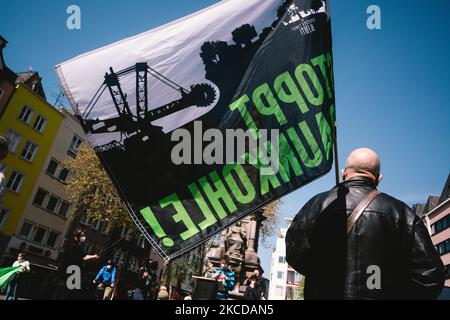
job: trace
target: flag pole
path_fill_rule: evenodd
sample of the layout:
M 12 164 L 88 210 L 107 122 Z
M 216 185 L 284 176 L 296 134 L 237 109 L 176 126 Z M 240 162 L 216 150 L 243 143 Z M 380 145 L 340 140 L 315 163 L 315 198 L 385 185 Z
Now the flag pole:
M 335 171 L 336 187 L 340 182 L 339 163 L 338 153 L 337 136 L 337 124 L 335 120 L 333 128 L 333 141 L 334 153 L 335 167 Z

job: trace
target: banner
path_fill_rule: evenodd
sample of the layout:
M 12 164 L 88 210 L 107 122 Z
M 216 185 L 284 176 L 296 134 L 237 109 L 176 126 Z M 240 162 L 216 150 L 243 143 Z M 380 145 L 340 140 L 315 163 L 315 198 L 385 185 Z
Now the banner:
M 221 230 L 273 200 L 304 185 L 329 171 L 333 161 L 334 92 L 333 85 L 330 19 L 327 2 L 318 0 L 283 1 L 279 0 L 227 0 L 174 22 L 82 55 L 55 67 L 69 101 L 78 111 L 88 138 L 127 206 L 134 221 L 159 254 L 167 260 L 175 257 L 196 246 Z
M 18 266 L 14 267 L 10 267 L 0 268 L 0 290 L 4 290 L 2 289 L 13 279 L 16 274 L 22 268 L 21 266 Z

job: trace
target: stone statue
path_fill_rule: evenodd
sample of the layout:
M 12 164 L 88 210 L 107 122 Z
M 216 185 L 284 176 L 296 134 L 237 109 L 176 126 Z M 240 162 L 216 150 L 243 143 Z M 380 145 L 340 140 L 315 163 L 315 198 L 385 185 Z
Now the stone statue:
M 240 221 L 228 229 L 228 231 L 225 236 L 225 252 L 228 256 L 240 259 L 244 259 L 244 255 L 246 240 L 246 229 L 244 225 Z

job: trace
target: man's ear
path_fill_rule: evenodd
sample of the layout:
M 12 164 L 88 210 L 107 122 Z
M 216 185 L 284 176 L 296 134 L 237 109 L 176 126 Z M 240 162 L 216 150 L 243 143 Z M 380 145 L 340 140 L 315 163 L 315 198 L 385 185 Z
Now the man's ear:
M 379 174 L 377 180 L 377 185 L 380 183 L 383 177 L 383 175 L 381 174 Z
M 342 169 L 341 172 L 342 177 L 345 182 L 346 174 L 346 170 L 344 169 Z

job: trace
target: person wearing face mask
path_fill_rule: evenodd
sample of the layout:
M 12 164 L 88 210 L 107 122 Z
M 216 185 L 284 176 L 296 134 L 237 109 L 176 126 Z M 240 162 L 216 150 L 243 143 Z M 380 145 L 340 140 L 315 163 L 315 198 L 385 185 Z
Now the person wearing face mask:
M 74 280 L 70 277 L 75 274 L 74 268 L 79 269 L 81 278 L 79 283 L 83 283 L 83 268 L 85 263 L 88 263 L 99 259 L 99 255 L 85 255 L 83 249 L 83 245 L 86 240 L 85 230 L 79 229 L 73 233 L 71 237 L 66 240 L 58 259 L 58 263 L 57 288 L 53 299 L 58 300 L 78 300 L 83 299 L 83 293 L 85 288 L 83 288 L 68 286 L 68 282 L 74 282 Z
M 288 264 L 305 277 L 304 299 L 337 299 L 341 300 L 368 299 L 435 299 L 443 288 L 445 277 L 445 269 L 422 220 L 404 203 L 387 194 L 378 192 L 377 188 L 382 178 L 380 171 L 380 159 L 374 151 L 367 148 L 359 148 L 350 153 L 342 174 L 344 181 L 331 190 L 320 194 L 308 201 L 293 220 L 286 234 L 286 260 Z
M 229 267 L 229 263 L 228 256 L 224 256 L 220 261 L 220 268 L 211 271 L 211 278 L 216 280 L 218 283 L 218 287 L 217 291 L 216 298 L 220 300 L 225 300 L 228 298 L 229 292 L 234 289 L 235 285 L 235 274 Z
M 17 300 L 17 288 L 22 280 L 23 278 L 23 274 L 30 271 L 30 265 L 29 261 L 26 260 L 26 256 L 25 253 L 19 253 L 18 256 L 17 260 L 13 263 L 12 267 L 22 267 L 17 272 L 15 276 L 8 284 L 7 290 L 6 291 L 5 300 Z
M 265 292 L 266 288 L 264 281 L 262 278 L 258 269 L 255 269 L 253 274 L 243 283 L 246 287 L 246 289 L 244 295 L 244 300 L 262 300 L 263 296 Z
M 116 282 L 116 273 L 117 271 L 111 259 L 109 259 L 104 267 L 101 268 L 93 282 L 95 284 L 99 283 L 97 288 L 100 289 L 104 289 L 103 298 L 103 300 L 109 300 L 111 294 Z

